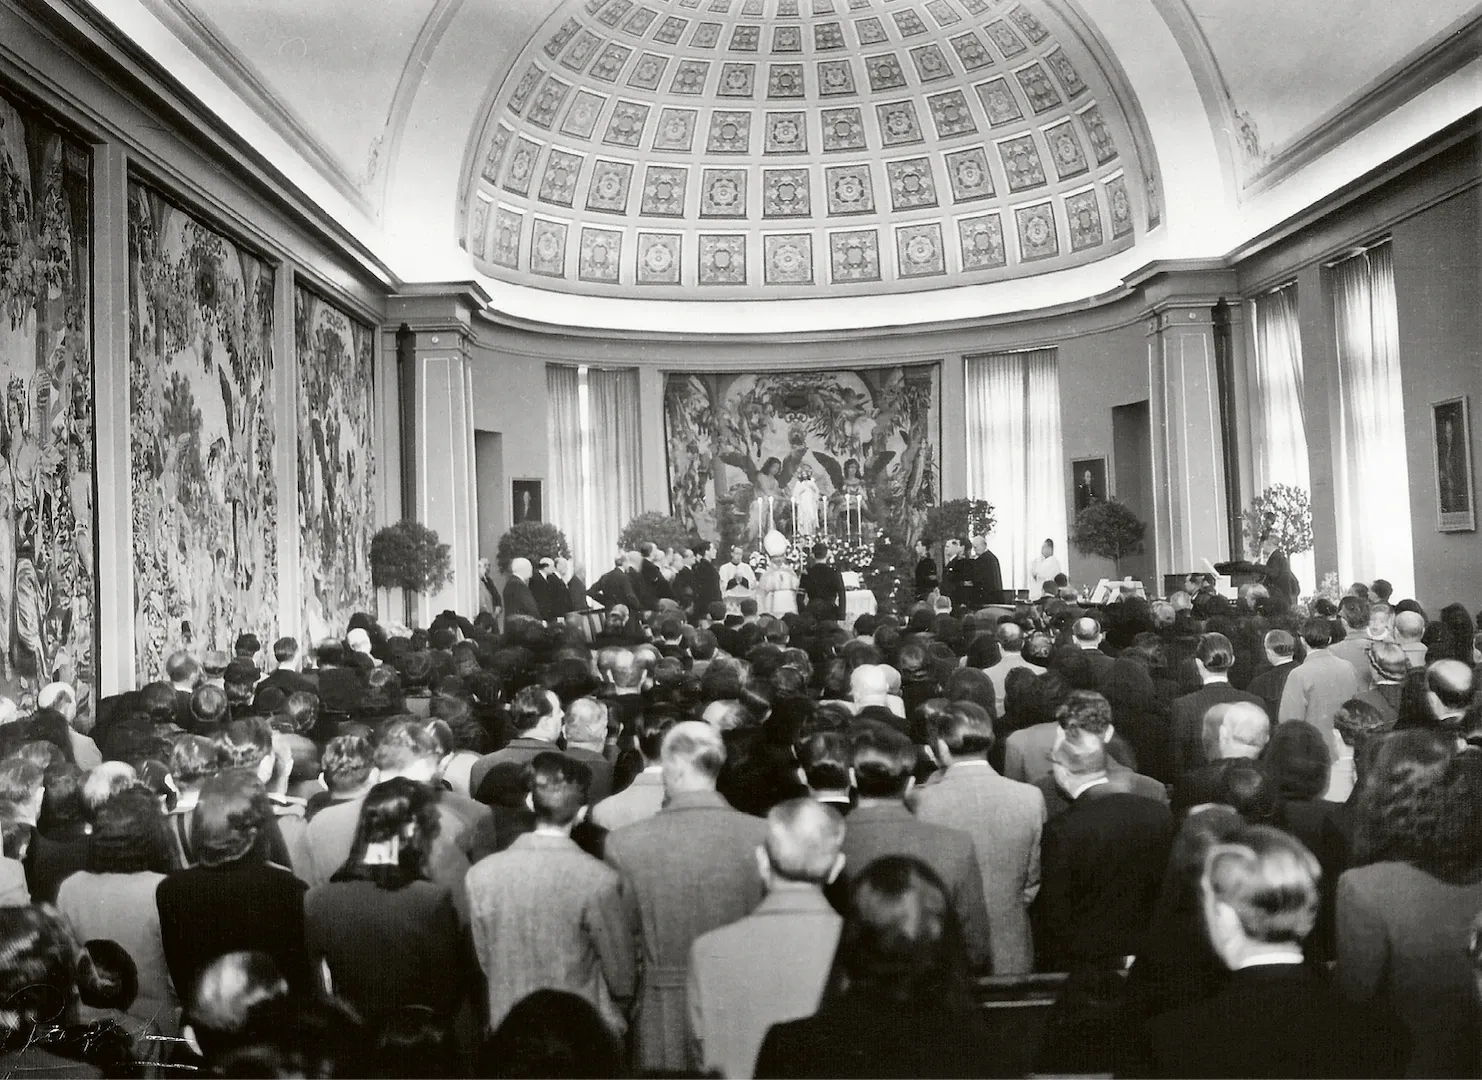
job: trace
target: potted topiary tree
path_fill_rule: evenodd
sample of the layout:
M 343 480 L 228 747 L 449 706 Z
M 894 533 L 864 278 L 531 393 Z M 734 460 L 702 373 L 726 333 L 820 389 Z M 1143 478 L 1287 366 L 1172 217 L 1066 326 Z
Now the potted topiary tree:
M 651 511 L 636 515 L 621 531 L 618 541 L 619 547 L 625 551 L 637 550 L 642 543 L 649 542 L 661 549 L 679 549 L 692 546 L 696 539 L 686 525 L 674 517 Z
M 546 522 L 523 522 L 510 528 L 499 540 L 496 557 L 496 562 L 500 572 L 507 575 L 512 561 L 516 558 L 527 558 L 534 567 L 544 557 L 554 558 L 570 557 L 570 548 L 564 533 L 553 524 Z
M 373 585 L 379 589 L 403 589 L 408 609 L 414 595 L 435 593 L 451 581 L 453 577 L 449 545 L 441 542 L 435 531 L 412 519 L 406 519 L 384 527 L 373 534 L 369 556 Z
M 1081 554 L 1109 559 L 1118 567 L 1116 572 L 1120 576 L 1120 558 L 1141 552 L 1146 526 L 1128 506 L 1115 500 L 1109 500 L 1091 502 L 1076 517 L 1071 538 L 1072 543 Z

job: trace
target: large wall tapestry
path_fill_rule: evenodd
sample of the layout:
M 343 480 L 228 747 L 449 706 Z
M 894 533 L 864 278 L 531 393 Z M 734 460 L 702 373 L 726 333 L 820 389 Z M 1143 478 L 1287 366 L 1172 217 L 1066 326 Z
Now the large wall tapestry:
M 922 365 L 759 374 L 712 373 L 667 375 L 665 417 L 672 513 L 707 539 L 753 546 L 772 525 L 788 534 L 828 531 L 832 535 L 880 532 L 909 545 L 921 531 L 926 509 L 936 503 L 940 402 L 939 365 Z M 795 523 L 792 512 L 794 495 L 803 509 Z
M 174 648 L 229 648 L 238 632 L 253 631 L 266 643 L 275 637 L 278 601 L 277 500 L 273 458 L 273 309 L 274 269 L 142 185 L 129 185 L 131 475 L 132 479 L 136 674 L 141 678 L 160 678 L 165 658 Z
M 94 423 L 89 281 L 90 154 L 86 146 L 63 134 L 39 115 L 0 97 L 0 378 L 5 388 L 0 434 L 0 693 L 15 695 L 50 679 L 57 670 L 67 679 L 93 685 L 95 678 L 94 621 L 95 604 L 93 472 Z
M 354 611 L 374 611 L 375 600 L 368 558 L 371 537 L 376 527 L 373 430 L 374 346 L 373 329 L 299 286 L 295 292 L 295 337 L 300 379 L 298 402 L 298 499 L 303 620 L 300 630 L 314 640 L 342 631 Z

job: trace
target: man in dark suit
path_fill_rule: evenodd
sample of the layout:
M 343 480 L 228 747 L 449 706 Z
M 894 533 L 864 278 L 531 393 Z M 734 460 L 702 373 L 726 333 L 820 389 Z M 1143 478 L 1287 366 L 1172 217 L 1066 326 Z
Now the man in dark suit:
M 1219 799 L 1225 769 L 1233 760 L 1257 760 L 1270 738 L 1270 720 L 1260 706 L 1247 702 L 1232 702 L 1212 706 L 1205 720 L 1207 735 L 1205 749 L 1209 761 L 1179 776 L 1173 788 L 1172 807 L 1174 814 L 1181 817 L 1193 807 Z
M 641 564 L 639 570 L 642 577 L 655 601 L 654 607 L 657 608 L 657 600 L 675 598 L 670 581 L 665 578 L 657 563 L 653 561 L 658 549 L 652 542 L 645 542 L 640 546 Z
M 973 562 L 966 555 L 966 545 L 960 537 L 949 537 L 944 544 L 945 565 L 942 577 L 941 591 L 952 600 L 954 607 L 978 607 L 973 575 Z
M 292 637 L 281 637 L 274 642 L 273 651 L 277 665 L 274 670 L 259 682 L 258 689 L 266 687 L 277 687 L 287 694 L 297 692 L 318 693 L 317 681 L 297 671 L 300 650 L 297 640 Z
M 1073 801 L 1070 809 L 1045 823 L 1041 853 L 1041 888 L 1032 908 L 1038 971 L 1063 971 L 1114 960 L 1139 952 L 1167 864 L 1173 830 L 1172 816 L 1161 802 L 1116 789 L 1108 783 L 1105 746 L 1096 734 L 1071 726 L 1051 756 L 1057 783 Z
M 1204 718 L 1211 706 L 1234 701 L 1244 701 L 1263 706 L 1262 699 L 1250 692 L 1238 690 L 1229 684 L 1228 673 L 1234 662 L 1234 649 L 1228 638 L 1218 633 L 1205 633 L 1199 640 L 1194 659 L 1203 684 L 1202 689 L 1175 699 L 1172 706 L 1172 726 L 1175 779 L 1207 761 L 1204 743 Z
M 609 609 L 618 604 L 625 605 L 631 611 L 639 610 L 639 603 L 625 570 L 627 563 L 626 556 L 620 555 L 616 558 L 614 567 L 599 577 L 596 583 L 587 591 L 589 597 Z
M 1005 600 L 1000 564 L 996 556 L 988 549 L 986 536 L 977 536 L 972 539 L 974 550 L 972 576 L 976 593 L 976 606 L 991 604 L 1003 604 Z
M 639 552 L 631 551 L 626 554 L 626 576 L 637 601 L 637 607 L 633 609 L 634 612 L 656 610 L 658 597 L 643 572 L 643 568 L 647 563 Z
M 1102 679 L 1115 663 L 1114 658 L 1101 649 L 1106 637 L 1097 618 L 1086 616 L 1075 621 L 1072 625 L 1072 635 L 1074 644 L 1082 651 L 1082 658 L 1090 668 L 1095 684 L 1099 687 Z
M 692 570 L 694 593 L 694 609 L 697 615 L 708 612 L 714 603 L 724 603 L 719 571 L 714 562 L 714 547 L 708 540 L 700 540 L 694 549 L 696 560 Z
M 503 597 L 506 621 L 515 615 L 524 616 L 540 621 L 544 621 L 544 616 L 530 586 L 530 581 L 533 575 L 533 567 L 528 559 L 521 557 L 511 561 L 509 578 L 505 585 Z
M 549 622 L 559 619 L 569 608 L 569 593 L 563 581 L 556 575 L 554 560 L 546 556 L 539 561 L 537 572 L 530 584 L 531 591 L 541 612 L 543 620 Z
M 842 576 L 839 571 L 827 562 L 828 546 L 820 542 L 812 548 L 813 563 L 802 573 L 799 587 L 807 599 L 806 610 L 820 618 L 837 620 L 842 618 L 845 607 L 845 588 Z
M 1286 630 L 1274 629 L 1265 634 L 1263 645 L 1268 666 L 1260 670 L 1249 682 L 1247 689 L 1262 699 L 1268 716 L 1277 716 L 1281 699 L 1287 679 L 1295 668 L 1295 640 L 1292 634 Z
M 917 749 L 908 737 L 891 727 L 871 724 L 853 738 L 851 771 L 858 800 L 849 818 L 843 849 L 846 859 L 844 875 L 856 875 L 877 858 L 887 855 L 908 855 L 923 861 L 937 873 L 949 891 L 973 969 L 987 972 L 991 963 L 989 923 L 981 871 L 971 835 L 962 831 L 918 820 L 904 804 L 917 760 Z
M 1216 995 L 1154 1018 L 1148 1026 L 1149 1067 L 1134 1074 L 1173 1077 L 1341 1077 L 1352 1076 L 1397 1077 L 1405 1074 L 1410 1038 L 1402 1025 L 1384 1011 L 1344 1001 L 1321 968 L 1304 962 L 1303 944 L 1315 925 L 1320 905 L 1319 863 L 1299 842 L 1277 829 L 1255 825 L 1216 851 L 1201 882 L 1203 918 L 1211 945 L 1231 975 Z

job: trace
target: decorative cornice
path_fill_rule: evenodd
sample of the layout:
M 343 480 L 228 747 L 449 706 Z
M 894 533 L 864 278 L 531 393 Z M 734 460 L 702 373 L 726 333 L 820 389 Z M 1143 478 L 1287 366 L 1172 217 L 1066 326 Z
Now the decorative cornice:
M 140 0 L 205 65 L 347 200 L 372 219 L 379 221 L 381 211 L 367 196 L 361 184 L 344 162 L 312 133 L 306 121 L 271 89 L 263 75 L 229 42 L 209 19 L 184 0 Z
M 178 125 L 181 136 L 223 162 L 239 180 L 259 190 L 298 224 L 345 256 L 365 276 L 394 288 L 401 283 L 391 269 L 350 230 L 333 217 L 235 129 L 215 113 L 151 55 L 85 0 L 13 0 L 18 11 L 75 57 L 80 66 L 93 69 L 167 122 Z M 112 127 L 100 116 L 97 122 Z
M 1477 11 L 1452 25 L 1318 121 L 1303 130 L 1244 181 L 1243 194 L 1248 197 L 1272 188 L 1413 98 L 1482 56 L 1482 11 Z

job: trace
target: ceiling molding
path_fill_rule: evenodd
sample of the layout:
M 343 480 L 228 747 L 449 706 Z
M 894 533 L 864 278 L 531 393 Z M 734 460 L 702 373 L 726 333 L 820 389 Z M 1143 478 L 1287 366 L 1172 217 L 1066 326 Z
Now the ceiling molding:
M 367 195 L 360 180 L 352 174 L 346 164 L 313 134 L 306 121 L 274 92 L 260 72 L 227 40 L 213 23 L 184 0 L 140 0 L 186 47 L 281 137 L 340 194 L 369 217 L 379 223 L 380 210 Z
M 1200 25 L 1185 0 L 1151 0 L 1182 52 L 1199 94 L 1210 124 L 1229 198 L 1238 203 L 1240 188 L 1238 160 L 1243 152 L 1237 140 L 1237 121 L 1233 99 L 1219 64 Z
M 1482 55 L 1482 11 L 1475 12 L 1452 25 L 1303 131 L 1247 178 L 1242 195 L 1249 197 L 1272 188 L 1431 87 L 1467 66 Z
M 363 241 L 312 198 L 248 140 L 228 124 L 150 54 L 85 0 L 15 0 L 14 9 L 79 63 L 110 82 L 115 89 L 175 127 L 175 135 L 196 147 L 217 169 L 223 165 L 244 184 L 249 184 L 282 210 L 287 218 L 340 254 L 349 268 L 384 287 L 400 285 L 400 278 Z M 99 133 L 106 132 L 126 147 L 134 170 L 164 178 L 165 186 L 181 192 L 179 196 L 215 207 L 211 216 L 234 223 L 245 220 L 234 209 L 215 206 L 215 200 L 168 162 L 162 160 L 102 114 L 89 110 L 87 114 Z M 281 246 L 269 236 L 247 245 L 277 252 Z M 55 82 L 43 72 L 30 72 L 41 87 Z M 233 230 L 253 237 L 261 231 L 249 224 Z
M 417 36 L 394 91 L 385 126 L 372 151 L 372 160 L 368 163 L 369 183 L 374 192 L 374 201 L 379 213 L 383 213 L 391 180 L 399 162 L 402 137 L 416 98 L 439 46 L 463 5 L 465 0 L 435 0 Z

